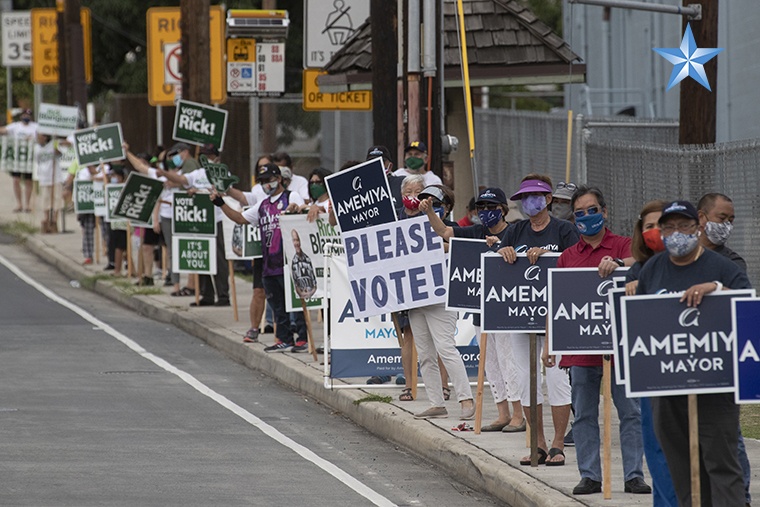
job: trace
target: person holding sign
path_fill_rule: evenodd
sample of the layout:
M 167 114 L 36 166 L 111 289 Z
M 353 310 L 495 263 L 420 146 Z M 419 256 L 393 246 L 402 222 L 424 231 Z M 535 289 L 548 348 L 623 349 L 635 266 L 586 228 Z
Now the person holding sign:
M 12 144 L 12 139 L 29 140 L 35 138 L 38 125 L 33 119 L 32 109 L 23 109 L 18 121 L 12 122 L 6 126 L 0 127 L 0 135 L 9 135 L 9 145 Z M 12 171 L 13 187 L 14 194 L 17 204 L 13 211 L 14 213 L 25 212 L 31 212 L 31 199 L 33 188 L 32 175 L 30 171 L 29 173 Z M 22 201 L 22 194 L 21 181 L 24 181 L 23 197 Z
M 513 264 L 517 258 L 517 253 L 525 253 L 530 263 L 535 264 L 539 257 L 548 252 L 562 252 L 578 242 L 579 235 L 576 229 L 570 222 L 550 216 L 549 208 L 553 201 L 551 180 L 547 175 L 529 174 L 523 178 L 519 189 L 510 199 L 514 201 L 521 200 L 523 212 L 530 218 L 518 222 L 508 229 L 499 246 L 498 252 L 506 262 Z M 540 379 L 537 386 L 537 421 L 530 423 L 530 361 L 540 361 L 543 339 L 537 343 L 536 357 L 530 358 L 530 333 L 511 333 L 508 339 L 512 342 L 514 365 L 517 371 L 521 402 L 525 417 L 537 433 L 538 441 L 539 464 L 543 461 L 549 466 L 564 466 L 564 438 L 568 423 L 571 407 L 571 397 L 569 380 L 566 373 L 555 364 L 546 367 L 546 380 L 555 432 L 551 448 L 548 449 L 543 427 L 543 396 Z M 530 465 L 530 455 L 521 460 L 521 464 Z
M 640 271 L 637 294 L 650 294 L 684 292 L 681 301 L 688 307 L 698 307 L 705 295 L 718 290 L 752 288 L 746 275 L 735 263 L 700 244 L 699 213 L 689 201 L 675 201 L 666 205 L 659 220 L 663 243 L 668 254 L 653 256 Z M 739 407 L 734 403 L 734 393 L 697 394 L 698 410 L 700 478 L 703 501 L 716 505 L 736 506 L 745 505 L 743 474 L 737 454 L 739 439 Z M 689 426 L 687 395 L 658 397 L 651 400 L 655 432 L 666 458 L 677 496 L 681 505 L 691 505 Z
M 575 412 L 573 431 L 581 480 L 572 491 L 576 495 L 589 494 L 601 492 L 600 436 L 598 418 L 599 396 L 602 378 L 602 355 L 567 355 L 561 357 L 560 367 L 570 368 L 572 402 Z M 571 200 L 576 226 L 582 238 L 574 245 L 562 252 L 557 263 L 557 268 L 586 267 L 597 267 L 601 277 L 607 277 L 615 268 L 634 263 L 630 251 L 631 239 L 614 234 L 604 226 L 607 215 L 607 207 L 602 193 L 598 188 L 581 185 L 575 191 Z M 618 385 L 613 381 L 611 385 L 613 399 L 618 412 L 625 484 L 624 491 L 639 494 L 651 494 L 651 487 L 643 480 L 643 450 L 640 407 L 637 400 L 627 398 L 624 386 Z M 556 365 L 556 357 L 548 355 L 548 346 L 544 345 L 542 358 L 546 367 Z
M 525 421 L 521 404 L 511 342 L 500 334 L 487 333 L 487 350 L 494 351 L 486 355 L 485 371 L 498 412 L 498 419 L 482 427 L 480 431 L 497 431 L 514 432 L 525 431 Z M 466 227 L 456 227 L 447 225 L 443 220 L 434 199 L 424 199 L 418 207 L 426 213 L 434 231 L 445 240 L 455 237 L 459 238 L 482 239 L 491 238 L 491 244 L 497 244 L 506 233 L 508 226 L 504 218 L 509 211 L 506 195 L 500 188 L 487 188 L 480 193 L 475 203 L 481 223 Z M 473 317 L 475 326 L 480 326 L 480 315 L 476 313 Z M 510 415 L 510 404 L 512 404 L 512 412 Z
M 179 169 L 184 174 L 190 173 L 200 168 L 200 165 L 196 159 L 190 154 L 190 146 L 183 142 L 178 142 L 166 153 L 166 158 L 171 161 L 173 167 Z
M 294 344 L 293 335 L 290 330 L 290 317 L 286 310 L 285 298 L 283 242 L 279 221 L 280 214 L 287 212 L 295 212 L 304 204 L 299 194 L 285 190 L 279 167 L 269 162 L 257 169 L 257 178 L 268 197 L 259 204 L 240 213 L 227 206 L 219 193 L 213 188 L 210 196 L 215 205 L 233 221 L 239 224 L 249 223 L 259 226 L 261 234 L 263 260 L 262 279 L 267 299 L 274 312 L 276 327 L 276 343 L 264 348 L 266 352 L 284 351 L 292 348 L 293 352 L 306 350 L 308 346 L 306 324 L 303 312 L 295 312 L 298 337 Z

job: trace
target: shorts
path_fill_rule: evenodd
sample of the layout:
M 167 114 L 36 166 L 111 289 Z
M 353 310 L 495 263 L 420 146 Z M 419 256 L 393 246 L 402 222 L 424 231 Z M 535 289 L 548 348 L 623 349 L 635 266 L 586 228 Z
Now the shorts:
M 125 230 L 112 230 L 110 233 L 111 242 L 113 249 L 126 250 L 127 246 L 127 235 Z
M 252 260 L 253 284 L 253 289 L 262 289 L 264 288 L 262 276 L 263 266 L 263 258 L 257 258 Z
M 143 244 L 152 245 L 159 245 L 160 234 L 156 233 L 152 228 L 143 228 Z
M 27 181 L 32 179 L 32 174 L 30 173 L 10 172 L 11 176 L 15 178 L 19 178 L 23 180 Z

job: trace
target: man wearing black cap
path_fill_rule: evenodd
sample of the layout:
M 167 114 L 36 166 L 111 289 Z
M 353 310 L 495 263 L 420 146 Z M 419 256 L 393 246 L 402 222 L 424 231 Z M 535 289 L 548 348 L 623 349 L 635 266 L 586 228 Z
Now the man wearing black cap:
M 420 141 L 412 141 L 405 149 L 405 167 L 397 170 L 393 173 L 396 176 L 405 177 L 411 175 L 420 174 L 424 176 L 426 186 L 442 184 L 442 180 L 435 173 L 427 170 L 428 155 L 426 145 Z
M 666 205 L 659 220 L 662 237 L 667 253 L 652 257 L 644 266 L 639 275 L 638 294 L 652 294 L 684 292 L 681 301 L 689 307 L 698 307 L 705 295 L 718 290 L 752 288 L 749 280 L 744 272 L 732 261 L 700 245 L 699 215 L 695 207 L 688 201 L 675 201 Z M 743 474 L 737 455 L 739 419 L 739 407 L 734 403 L 734 393 L 698 395 L 699 453 L 703 502 L 713 505 L 741 506 L 745 504 Z M 687 396 L 652 397 L 654 429 L 666 458 L 680 505 L 691 505 L 689 426 Z
M 200 164 L 198 162 L 192 155 L 190 151 L 191 147 L 187 144 L 183 142 L 178 142 L 166 153 L 166 159 L 171 160 L 171 161 L 175 168 L 179 168 L 184 175 L 200 168 Z
M 400 176 L 395 176 L 392 171 L 393 167 L 392 159 L 389 151 L 387 147 L 380 145 L 376 145 L 369 148 L 367 155 L 366 160 L 371 160 L 380 157 L 382 158 L 386 176 L 388 180 L 391 191 L 392 198 L 394 202 L 394 206 L 397 210 L 402 207 L 402 203 L 401 184 L 404 178 Z

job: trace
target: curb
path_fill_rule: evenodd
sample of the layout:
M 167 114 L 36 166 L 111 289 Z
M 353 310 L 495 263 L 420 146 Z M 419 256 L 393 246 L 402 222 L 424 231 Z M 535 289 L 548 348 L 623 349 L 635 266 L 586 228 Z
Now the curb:
M 224 330 L 217 331 L 208 327 L 200 315 L 169 308 L 151 296 L 129 296 L 109 283 L 97 281 L 91 290 L 151 319 L 171 324 L 211 345 L 230 358 L 253 370 L 261 372 L 333 409 L 374 434 L 422 457 L 473 489 L 484 492 L 511 506 L 542 507 L 564 507 L 588 505 L 562 493 L 480 448 L 428 422 L 413 419 L 412 414 L 393 404 L 377 403 L 354 404 L 368 393 L 360 389 L 325 389 L 322 372 L 299 360 L 300 354 L 264 353 L 262 345 L 250 346 L 242 343 L 238 336 Z M 91 274 L 36 235 L 26 236 L 23 244 L 25 248 L 72 280 L 86 278 Z

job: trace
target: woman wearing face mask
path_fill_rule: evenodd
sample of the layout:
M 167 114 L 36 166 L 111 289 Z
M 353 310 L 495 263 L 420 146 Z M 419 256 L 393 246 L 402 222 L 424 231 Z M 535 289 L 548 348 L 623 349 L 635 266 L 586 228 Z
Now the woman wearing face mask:
M 564 220 L 573 221 L 574 217 L 571 205 L 572 194 L 578 187 L 573 183 L 566 183 L 561 180 L 556 186 L 552 195 L 552 201 L 549 207 L 550 213 L 553 217 Z
M 540 256 L 548 252 L 561 252 L 578 242 L 579 236 L 577 229 L 570 222 L 550 216 L 549 206 L 552 202 L 552 182 L 548 176 L 540 174 L 530 174 L 524 177 L 518 190 L 510 199 L 521 201 L 523 211 L 529 218 L 515 224 L 507 233 L 501 242 L 499 252 L 507 263 L 514 264 L 518 253 L 524 253 L 532 265 Z M 537 421 L 530 425 L 537 431 L 539 452 L 547 466 L 564 466 L 564 438 L 567 427 L 571 405 L 569 380 L 566 373 L 555 365 L 546 369 L 546 380 L 555 432 L 551 447 L 548 446 L 544 435 L 542 410 L 543 398 L 540 379 L 537 394 Z M 512 333 L 509 338 L 512 342 L 521 400 L 525 418 L 530 419 L 530 333 Z M 540 361 L 543 339 L 538 338 L 535 361 Z M 530 455 L 521 460 L 521 465 L 530 464 Z
M 506 427 L 513 431 L 524 431 L 525 425 L 520 400 L 516 370 L 512 365 L 513 357 L 511 341 L 501 334 L 489 333 L 487 337 L 487 348 L 489 352 L 486 356 L 485 373 L 491 387 L 492 393 L 498 412 L 497 420 L 481 427 L 481 431 L 503 431 Z M 426 213 L 434 230 L 447 241 L 452 237 L 476 239 L 485 239 L 496 245 L 504 236 L 509 228 L 505 218 L 509 210 L 506 195 L 500 188 L 491 187 L 482 191 L 474 203 L 481 223 L 465 227 L 447 226 L 435 211 L 432 200 L 428 199 L 421 202 L 420 209 Z M 480 326 L 479 314 L 475 314 L 473 319 L 476 326 Z M 512 409 L 510 414 L 510 404 Z
M 746 275 L 734 262 L 700 245 L 699 216 L 694 206 L 686 201 L 674 201 L 664 207 L 659 221 L 663 242 L 668 254 L 653 256 L 641 270 L 636 294 L 683 293 L 680 300 L 687 307 L 698 307 L 706 294 L 725 289 L 744 289 L 752 287 Z M 745 505 L 742 471 L 737 455 L 739 429 L 739 408 L 734 402 L 733 393 L 717 394 L 697 395 L 698 407 L 700 457 L 703 481 L 709 481 L 710 498 L 705 500 L 715 505 Z M 690 450 L 688 434 L 689 422 L 686 396 L 668 396 L 651 399 L 654 431 L 665 455 L 677 496 L 682 506 L 690 504 L 690 473 L 689 468 Z
M 315 221 L 319 213 L 329 213 L 330 201 L 325 182 L 325 178 L 333 172 L 323 168 L 315 168 L 310 173 L 308 179 L 308 188 L 309 196 L 311 200 L 311 204 L 303 207 L 301 211 L 308 210 L 307 219 L 310 223 Z

